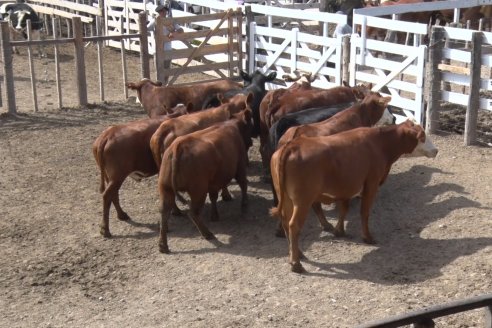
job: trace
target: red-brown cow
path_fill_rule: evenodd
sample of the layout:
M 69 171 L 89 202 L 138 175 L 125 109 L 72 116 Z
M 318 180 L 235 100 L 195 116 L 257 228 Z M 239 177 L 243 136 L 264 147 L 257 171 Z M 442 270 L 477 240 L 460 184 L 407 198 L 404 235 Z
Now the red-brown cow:
M 229 99 L 228 99 L 219 107 L 189 114 L 185 116 L 163 122 L 155 132 L 150 140 L 150 147 L 156 163 L 159 168 L 161 164 L 162 156 L 166 149 L 177 137 L 206 128 L 216 123 L 225 121 L 231 118 L 233 114 L 237 113 L 247 108 L 253 99 L 251 94 L 245 95 L 239 94 Z
M 211 203 L 211 220 L 218 220 L 218 214 L 216 203 L 219 190 L 226 188 L 229 182 L 234 178 L 240 186 L 242 197 L 242 209 L 247 206 L 247 179 L 246 175 L 247 159 L 247 150 L 252 144 L 251 138 L 252 126 L 252 111 L 248 108 L 235 115 L 233 119 L 220 123 L 208 128 L 184 136 L 178 137 L 164 153 L 163 160 L 160 168 L 158 184 L 161 204 L 161 218 L 159 248 L 160 252 L 169 253 L 169 249 L 167 239 L 168 223 L 174 200 L 178 192 L 187 192 L 191 198 L 189 216 L 204 238 L 213 240 L 214 236 L 202 222 L 200 215 L 208 193 Z
M 217 81 L 200 83 L 188 86 L 162 86 L 162 82 L 155 82 L 144 78 L 140 82 L 136 83 L 131 82 L 126 84 L 129 89 L 136 90 L 138 99 L 149 116 L 152 117 L 168 113 L 174 107 L 179 104 L 192 104 L 195 111 L 201 110 L 203 106 L 203 102 L 207 99 L 209 95 L 214 95 L 218 93 L 223 93 L 233 89 L 242 89 L 242 84 L 231 80 L 225 79 Z
M 272 104 L 268 108 L 262 119 L 260 106 L 260 118 L 262 121 L 260 124 L 260 153 L 262 158 L 263 168 L 269 169 L 269 160 L 273 151 L 269 147 L 269 129 L 279 118 L 289 113 L 297 112 L 305 109 L 318 107 L 331 106 L 342 103 L 351 102 L 364 98 L 370 91 L 368 87 L 363 85 L 352 87 L 342 86 L 326 89 L 311 89 L 302 87 L 283 94 L 277 99 L 271 99 Z
M 293 271 L 299 273 L 304 271 L 300 261 L 301 253 L 298 246 L 299 234 L 303 226 L 310 208 L 314 202 L 332 203 L 336 201 L 339 212 L 339 219 L 335 230 L 337 235 L 344 235 L 344 220 L 348 210 L 350 199 L 358 195 L 361 196 L 362 239 L 369 244 L 374 242 L 369 230 L 368 223 L 370 210 L 380 185 L 384 182 L 393 164 L 401 155 L 411 153 L 424 146 L 426 137 L 423 129 L 409 120 L 401 124 L 384 127 L 363 127 L 328 136 L 318 137 L 300 137 L 293 140 L 274 153 L 271 162 L 271 169 L 274 186 L 279 199 L 278 206 L 270 211 L 272 215 L 280 217 L 284 229 L 289 241 L 289 261 Z
M 394 118 L 386 108 L 392 97 L 383 97 L 378 93 L 372 92 L 360 102 L 355 103 L 354 105 L 338 113 L 326 120 L 316 123 L 302 125 L 291 128 L 280 138 L 277 149 L 297 137 L 302 136 L 310 137 L 319 136 L 326 136 L 360 127 L 369 127 L 379 122 L 379 124 L 394 124 Z M 333 232 L 334 228 L 326 219 L 320 202 L 314 202 L 312 207 L 324 231 Z M 276 233 L 277 236 L 283 236 L 283 230 L 280 223 Z M 278 199 L 277 198 L 274 190 L 274 200 Z
M 151 137 L 163 121 L 180 116 L 187 113 L 187 108 L 182 105 L 178 105 L 171 114 L 153 118 L 149 118 L 109 127 L 102 132 L 94 142 L 92 148 L 94 157 L 99 168 L 101 176 L 100 185 L 100 192 L 102 193 L 103 205 L 103 215 L 100 227 L 100 233 L 105 237 L 110 237 L 111 235 L 109 228 L 109 213 L 112 202 L 117 212 L 118 219 L 123 220 L 129 220 L 130 218 L 127 213 L 122 210 L 119 201 L 119 190 L 128 175 L 138 181 L 144 178 L 157 174 L 158 169 L 153 158 L 151 150 L 149 145 Z

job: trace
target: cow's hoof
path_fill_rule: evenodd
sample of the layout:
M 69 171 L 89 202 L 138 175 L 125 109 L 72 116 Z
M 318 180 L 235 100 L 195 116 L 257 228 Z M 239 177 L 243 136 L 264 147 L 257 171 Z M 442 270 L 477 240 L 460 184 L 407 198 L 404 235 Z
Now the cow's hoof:
M 339 237 L 344 237 L 345 235 L 345 231 L 343 230 L 339 230 L 341 229 L 334 228 L 333 232 L 334 236 Z
M 284 238 L 286 237 L 285 232 L 283 229 L 277 229 L 275 233 L 275 236 L 279 238 Z
M 215 235 L 213 233 L 209 232 L 204 234 L 203 233 L 203 237 L 207 240 L 211 240 L 216 239 Z
M 233 199 L 233 198 L 230 193 L 224 193 L 224 191 L 221 195 L 222 200 L 226 202 L 232 201 Z
M 112 236 L 109 230 L 109 229 L 101 227 L 100 229 L 100 233 L 103 237 L 107 238 L 111 238 Z
M 370 237 L 363 237 L 363 239 L 364 243 L 372 245 L 377 243 L 376 242 L 373 238 L 369 236 Z
M 174 208 L 171 210 L 171 214 L 175 216 L 182 216 L 185 214 L 178 208 Z
M 120 215 L 118 215 L 118 219 L 122 221 L 130 221 L 131 219 L 127 213 L 126 212 L 122 212 L 122 214 Z
M 293 272 L 298 273 L 300 274 L 306 272 L 301 263 L 294 263 L 293 265 L 292 263 L 291 270 Z
M 170 252 L 170 251 L 167 245 L 163 245 L 159 244 L 159 249 L 160 253 L 169 254 Z
M 335 234 L 336 231 L 334 227 L 330 224 L 327 225 L 322 227 L 322 230 L 326 232 L 328 232 L 334 234 Z

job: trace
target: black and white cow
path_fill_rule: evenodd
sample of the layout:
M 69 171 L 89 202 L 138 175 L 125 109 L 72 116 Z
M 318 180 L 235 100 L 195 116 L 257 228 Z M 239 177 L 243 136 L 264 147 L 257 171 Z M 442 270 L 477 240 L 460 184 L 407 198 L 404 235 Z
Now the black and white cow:
M 27 4 L 19 1 L 15 3 L 5 3 L 0 6 L 0 13 L 2 20 L 10 22 L 12 39 L 14 41 L 21 38 L 27 39 L 27 21 L 31 20 L 32 38 L 34 40 L 39 40 L 41 31 L 43 28 L 43 20 L 41 20 L 36 12 Z M 38 50 L 40 56 L 43 56 L 41 49 L 39 46 Z M 19 54 L 18 49 L 14 49 L 15 54 Z

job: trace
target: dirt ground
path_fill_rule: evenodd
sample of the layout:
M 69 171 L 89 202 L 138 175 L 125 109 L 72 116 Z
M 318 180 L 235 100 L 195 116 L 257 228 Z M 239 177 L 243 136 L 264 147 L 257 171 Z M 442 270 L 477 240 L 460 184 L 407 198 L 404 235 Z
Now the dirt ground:
M 219 203 L 220 222 L 204 221 L 219 240 L 218 245 L 205 241 L 187 218 L 174 216 L 170 223 L 169 256 L 158 252 L 158 198 L 155 177 L 139 182 L 128 179 L 121 190 L 121 204 L 133 219 L 129 222 L 118 221 L 111 210 L 110 227 L 114 237 L 106 240 L 98 234 L 102 211 L 98 171 L 91 152 L 92 141 L 108 126 L 145 117 L 142 109 L 132 101 L 124 102 L 119 52 L 105 51 L 106 103 L 82 109 L 53 110 L 47 102 L 56 107 L 56 89 L 49 56 L 37 77 L 47 80 L 37 92 L 42 108 L 38 113 L 32 113 L 29 81 L 19 73 L 26 69 L 25 54 L 13 61 L 20 77 L 15 81 L 26 95 L 18 101 L 20 116 L 0 115 L 0 259 L 0 327 L 353 327 L 361 323 L 437 304 L 492 292 L 492 148 L 485 146 L 463 147 L 463 137 L 454 133 L 441 133 L 431 137 L 440 150 L 436 158 L 401 159 L 395 163 L 388 179 L 381 188 L 370 218 L 370 228 L 378 244 L 368 246 L 361 241 L 357 199 L 353 201 L 346 228 L 349 237 L 339 239 L 321 231 L 312 213 L 302 232 L 301 247 L 308 260 L 303 261 L 308 273 L 301 275 L 289 272 L 286 240 L 274 237 L 276 221 L 267 215 L 272 202 L 270 187 L 260 180 L 261 167 L 257 141 L 250 151 L 249 184 L 250 206 L 246 215 L 240 217 L 239 190 L 235 182 L 230 185 L 235 201 Z M 484 327 L 484 310 L 480 309 L 437 319 L 437 327 Z M 75 105 L 73 69 L 62 72 L 66 106 Z M 129 80 L 139 79 L 136 57 L 129 67 Z M 97 65 L 87 67 L 88 74 L 97 82 Z M 331 223 L 335 223 L 336 212 L 327 205 L 326 210 Z M 89 86 L 95 103 L 98 99 L 98 85 Z M 71 64 L 68 50 L 64 56 L 64 65 Z M 209 209 L 206 205 L 204 216 L 208 219 Z

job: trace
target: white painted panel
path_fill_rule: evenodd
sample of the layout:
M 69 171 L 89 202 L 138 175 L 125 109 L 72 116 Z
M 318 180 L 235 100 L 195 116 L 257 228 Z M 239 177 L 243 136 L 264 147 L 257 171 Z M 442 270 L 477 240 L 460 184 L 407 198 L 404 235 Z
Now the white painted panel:
M 441 92 L 442 96 L 442 100 L 452 103 L 461 105 L 466 106 L 467 106 L 468 102 L 468 95 L 464 95 L 459 93 L 448 91 L 442 90 Z

